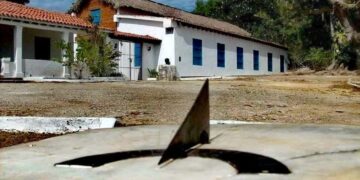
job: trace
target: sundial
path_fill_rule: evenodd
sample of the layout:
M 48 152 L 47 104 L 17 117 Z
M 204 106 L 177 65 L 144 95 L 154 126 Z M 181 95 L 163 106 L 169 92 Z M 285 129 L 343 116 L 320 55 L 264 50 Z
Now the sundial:
M 90 131 L 53 138 L 34 143 L 15 146 L 10 148 L 0 149 L 0 179 L 325 179 L 360 179 L 360 128 L 355 126 L 267 124 L 219 125 L 210 125 L 209 82 L 206 81 L 189 113 L 180 127 L 168 125 L 158 126 L 143 126 Z

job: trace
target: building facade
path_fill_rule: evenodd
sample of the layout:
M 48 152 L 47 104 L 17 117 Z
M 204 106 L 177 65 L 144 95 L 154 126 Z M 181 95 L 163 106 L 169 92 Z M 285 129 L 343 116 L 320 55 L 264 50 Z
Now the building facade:
M 0 61 L 1 75 L 5 77 L 47 77 L 62 78 L 70 76 L 69 71 L 58 62 L 63 61 L 63 51 L 57 44 L 62 41 L 69 42 L 74 41 L 74 35 L 87 28 L 91 27 L 90 23 L 81 19 L 67 14 L 51 12 L 6 1 L 0 1 Z
M 234 37 L 216 32 L 212 32 L 201 29 L 187 26 L 167 18 L 143 17 L 124 15 L 116 15 L 118 19 L 118 31 L 130 32 L 140 34 L 146 34 L 161 40 L 161 43 L 155 44 L 143 43 L 143 50 L 142 67 L 155 69 L 162 65 L 169 65 L 176 66 L 178 77 L 197 77 L 220 76 L 257 75 L 264 75 L 275 74 L 287 71 L 287 52 L 286 48 L 277 47 L 260 42 Z M 120 51 L 133 52 L 136 54 L 135 48 L 129 51 L 125 48 Z M 146 77 L 146 71 L 143 71 L 144 77 Z M 134 69 L 139 67 L 134 64 Z M 122 62 L 128 58 L 125 56 Z M 132 47 L 137 46 L 134 42 Z
M 97 25 L 114 33 L 127 34 L 128 36 L 118 36 L 112 39 L 115 45 L 123 55 L 119 60 L 119 72 L 130 79 L 135 80 L 145 79 L 149 77 L 148 69 L 159 69 L 160 66 L 176 66 L 177 77 L 199 77 L 253 75 L 268 75 L 286 72 L 288 68 L 287 48 L 278 44 L 264 41 L 251 37 L 251 34 L 240 28 L 228 23 L 201 16 L 196 15 L 148 0 L 118 0 L 114 1 L 98 0 L 78 0 L 72 9 L 79 17 L 86 18 L 91 17 Z M 146 37 L 150 38 L 154 41 L 147 41 Z
M 159 70 L 160 67 L 167 66 L 175 67 L 178 78 L 194 77 L 232 76 L 247 75 L 268 75 L 286 72 L 288 68 L 287 48 L 278 44 L 253 38 L 250 33 L 232 24 L 193 14 L 174 8 L 148 0 L 78 0 L 71 9 L 71 14 L 66 14 L 51 12 L 5 1 L 0 1 L 0 54 L 2 75 L 6 77 L 68 77 L 70 73 L 61 64 L 54 61 L 63 58 L 63 51 L 55 44 L 60 41 L 73 42 L 76 48 L 76 37 L 93 25 L 97 25 L 100 29 L 108 34 L 108 41 L 112 43 L 114 47 L 121 52 L 121 56 L 116 60 L 119 65 L 117 71 L 130 80 L 146 80 L 149 76 L 148 70 Z

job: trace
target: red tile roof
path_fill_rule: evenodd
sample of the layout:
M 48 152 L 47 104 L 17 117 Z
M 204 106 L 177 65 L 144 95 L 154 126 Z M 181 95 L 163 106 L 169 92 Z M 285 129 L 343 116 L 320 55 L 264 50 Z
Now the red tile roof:
M 52 12 L 19 4 L 10 2 L 8 1 L 0 1 L 0 18 L 3 17 L 25 20 L 34 21 L 47 22 L 45 23 L 57 24 L 82 28 L 86 28 L 91 27 L 91 24 L 85 20 L 63 13 L 56 12 Z
M 141 35 L 129 33 L 117 31 L 115 31 L 112 35 L 113 37 L 118 38 L 134 40 L 139 40 L 155 42 L 160 42 L 161 40 L 157 38 L 147 35 Z

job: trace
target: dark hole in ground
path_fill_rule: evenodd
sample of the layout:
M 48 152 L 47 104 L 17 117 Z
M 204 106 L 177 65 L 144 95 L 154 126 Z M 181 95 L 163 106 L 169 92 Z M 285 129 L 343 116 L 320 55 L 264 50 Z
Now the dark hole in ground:
M 289 174 L 292 172 L 285 165 L 278 161 L 272 158 L 256 154 L 245 152 L 225 150 L 207 149 L 196 149 L 187 154 L 190 157 L 198 157 L 215 159 L 220 160 L 229 164 L 237 170 L 238 174 L 256 174 L 260 173 L 283 174 Z M 55 166 L 82 166 L 95 168 L 111 163 L 118 161 L 136 158 L 152 157 L 159 156 L 163 154 L 164 150 L 143 150 L 139 151 L 134 151 L 120 152 L 105 154 L 83 157 L 55 164 Z

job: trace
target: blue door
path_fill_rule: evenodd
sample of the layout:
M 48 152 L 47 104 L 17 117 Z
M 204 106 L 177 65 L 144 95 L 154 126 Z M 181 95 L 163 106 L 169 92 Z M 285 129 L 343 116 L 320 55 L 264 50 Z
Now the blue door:
M 253 52 L 253 68 L 255 71 L 259 71 L 259 51 L 255 50 Z
M 273 71 L 273 57 L 272 53 L 268 53 L 268 71 L 271 72 Z
M 135 59 L 134 66 L 137 67 L 141 67 L 142 65 L 142 44 L 140 43 L 135 43 L 135 54 L 134 52 Z
M 281 72 L 285 72 L 285 57 L 284 56 L 280 56 L 280 66 Z
M 222 44 L 218 43 L 217 46 L 217 66 L 219 67 L 223 67 L 221 68 L 225 67 L 225 44 Z

